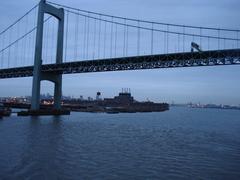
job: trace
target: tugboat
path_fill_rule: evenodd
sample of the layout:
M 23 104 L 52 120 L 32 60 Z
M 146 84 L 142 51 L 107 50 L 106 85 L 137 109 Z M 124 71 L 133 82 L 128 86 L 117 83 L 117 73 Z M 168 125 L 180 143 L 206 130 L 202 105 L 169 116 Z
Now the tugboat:
M 6 116 L 10 116 L 12 111 L 11 110 L 10 108 L 6 107 L 1 103 L 0 104 L 0 117 Z

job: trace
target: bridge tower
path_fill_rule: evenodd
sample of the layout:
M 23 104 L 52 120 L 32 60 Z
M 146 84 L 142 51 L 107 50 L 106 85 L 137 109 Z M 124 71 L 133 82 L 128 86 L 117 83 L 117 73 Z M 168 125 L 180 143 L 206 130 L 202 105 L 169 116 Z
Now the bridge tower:
M 56 62 L 56 64 L 61 63 L 62 63 L 63 59 L 63 50 L 64 28 L 64 9 L 62 8 L 59 9 L 53 6 L 46 3 L 46 0 L 41 0 L 39 4 L 38 14 L 36 39 L 35 50 L 34 67 L 33 74 L 32 91 L 31 110 L 38 110 L 40 107 L 40 94 L 41 82 L 42 80 L 46 80 L 50 81 L 54 83 L 54 107 L 55 109 L 59 109 L 61 108 L 62 86 L 62 74 L 46 73 L 41 72 L 42 62 L 42 54 L 43 38 L 44 16 L 45 13 L 49 14 L 55 17 L 58 21 L 57 43 Z

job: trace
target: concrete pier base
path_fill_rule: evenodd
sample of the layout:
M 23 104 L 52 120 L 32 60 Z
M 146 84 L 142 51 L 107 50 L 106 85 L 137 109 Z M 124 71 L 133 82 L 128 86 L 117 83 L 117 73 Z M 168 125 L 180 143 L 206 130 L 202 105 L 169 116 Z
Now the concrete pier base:
M 18 116 L 55 116 L 66 115 L 70 115 L 70 111 L 69 110 L 59 109 L 52 109 L 48 110 L 44 109 L 43 110 L 39 109 L 41 110 L 36 110 L 22 111 L 17 113 Z

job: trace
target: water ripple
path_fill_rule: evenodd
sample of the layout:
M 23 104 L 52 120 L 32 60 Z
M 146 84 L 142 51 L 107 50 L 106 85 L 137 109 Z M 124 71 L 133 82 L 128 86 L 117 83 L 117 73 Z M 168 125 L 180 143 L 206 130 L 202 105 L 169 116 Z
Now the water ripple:
M 0 121 L 0 148 L 0 175 L 1 179 L 116 179 L 240 179 L 240 174 L 239 170 L 240 164 L 240 121 L 238 120 L 240 113 L 239 111 L 229 111 L 188 109 L 182 108 L 173 108 L 170 112 L 158 113 L 117 114 L 117 115 L 81 113 L 73 113 L 70 117 L 64 116 L 60 118 L 46 117 L 36 118 L 20 117 L 13 117 Z

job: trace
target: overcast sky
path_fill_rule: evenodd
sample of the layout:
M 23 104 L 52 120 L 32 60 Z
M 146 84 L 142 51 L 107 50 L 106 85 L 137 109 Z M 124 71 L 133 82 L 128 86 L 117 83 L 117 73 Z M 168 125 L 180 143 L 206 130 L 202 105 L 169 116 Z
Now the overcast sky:
M 149 70 L 121 72 L 93 73 L 86 74 L 64 75 L 63 82 L 63 94 L 78 97 L 82 95 L 86 97 L 90 96 L 94 97 L 97 91 L 101 91 L 104 97 L 110 97 L 115 95 L 123 88 L 131 88 L 133 96 L 138 100 L 146 100 L 147 98 L 154 101 L 163 101 L 180 103 L 185 102 L 217 103 L 230 104 L 240 104 L 240 85 L 239 81 L 240 73 L 240 66 L 223 66 L 219 67 L 203 67 Z M 171 23 L 201 26 L 205 26 L 227 28 L 240 29 L 240 13 L 239 9 L 240 5 L 240 0 L 203 0 L 199 1 L 189 0 L 170 0 L 166 1 L 154 0 L 75 0 L 55 0 L 54 2 L 97 12 L 140 19 Z M 0 31 L 1 31 L 35 5 L 39 1 L 33 0 L 24 0 L 18 1 L 14 0 L 0 1 Z M 19 79 L 12 79 L 0 80 L 0 96 L 19 96 L 31 94 L 31 84 L 32 78 L 23 78 Z M 53 85 L 48 82 L 42 82 L 42 93 L 53 93 Z

